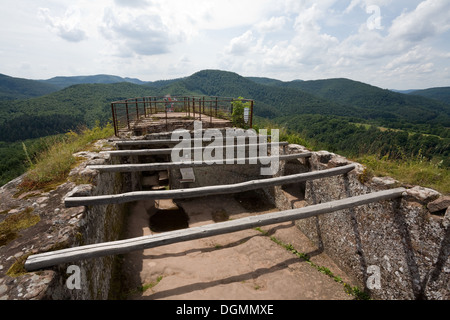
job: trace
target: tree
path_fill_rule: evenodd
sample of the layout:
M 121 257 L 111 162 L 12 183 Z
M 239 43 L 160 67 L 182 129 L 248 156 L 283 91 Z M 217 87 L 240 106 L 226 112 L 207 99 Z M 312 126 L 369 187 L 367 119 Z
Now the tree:
M 245 113 L 245 109 L 248 108 L 249 113 L 250 111 L 251 105 L 251 101 L 243 102 L 244 98 L 243 97 L 239 97 L 238 100 L 236 100 L 232 101 L 232 122 L 234 126 L 239 127 L 244 129 L 248 129 L 249 125 L 248 120 L 246 124 L 244 117 Z

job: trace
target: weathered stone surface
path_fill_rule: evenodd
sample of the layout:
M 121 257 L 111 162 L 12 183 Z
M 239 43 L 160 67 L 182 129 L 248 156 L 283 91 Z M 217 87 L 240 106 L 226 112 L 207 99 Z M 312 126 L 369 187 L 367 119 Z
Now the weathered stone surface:
M 76 197 L 91 196 L 93 191 L 93 189 L 92 185 L 78 185 L 65 196 L 68 197 Z
M 344 157 L 338 155 L 334 155 L 336 156 L 332 157 L 328 164 L 328 167 L 331 168 L 345 166 L 349 164 L 350 162 L 349 160 Z
M 124 211 L 122 206 L 115 207 L 91 208 L 82 207 L 72 208 L 65 208 L 63 202 L 66 195 L 75 194 L 80 196 L 113 193 L 120 193 L 125 187 L 121 176 L 113 174 L 100 174 L 85 167 L 91 161 L 105 163 L 105 156 L 92 152 L 76 154 L 77 158 L 86 158 L 77 167 L 73 169 L 68 181 L 60 185 L 50 192 L 43 192 L 39 190 L 18 194 L 18 186 L 24 177 L 17 178 L 0 188 L 0 221 L 11 215 L 17 214 L 28 208 L 33 208 L 32 214 L 40 216 L 40 221 L 35 225 L 20 231 L 15 239 L 9 243 L 0 247 L 0 300 L 82 299 L 107 299 L 111 286 L 111 277 L 115 258 L 109 257 L 87 261 L 80 261 L 75 264 L 82 269 L 82 290 L 69 290 L 65 284 L 65 280 L 68 276 L 66 271 L 68 266 L 57 266 L 49 270 L 24 273 L 23 269 L 18 269 L 18 274 L 8 272 L 15 262 L 20 266 L 30 254 L 35 254 L 90 243 L 96 243 L 117 240 L 121 232 Z M 76 181 L 83 181 L 89 176 L 94 177 L 97 183 L 77 186 Z
M 425 205 L 430 203 L 441 196 L 437 191 L 416 186 L 407 191 L 408 196 L 394 201 L 386 201 L 296 222 L 299 229 L 322 250 L 332 257 L 341 268 L 354 278 L 377 299 L 450 299 L 448 288 L 450 269 L 448 258 L 448 229 L 450 225 L 450 208 L 443 217 L 430 215 Z M 0 247 L 0 299 L 107 299 L 111 284 L 111 276 L 115 258 L 109 257 L 76 263 L 82 270 L 82 290 L 69 290 L 64 283 L 68 276 L 66 265 L 38 272 L 12 276 L 5 274 L 16 261 L 32 254 L 72 246 L 117 240 L 123 221 L 124 208 L 119 206 L 106 206 L 66 208 L 62 205 L 65 195 L 89 195 L 114 194 L 130 191 L 133 181 L 141 182 L 137 175 L 90 172 L 86 167 L 88 163 L 110 163 L 111 159 L 105 159 L 93 152 L 78 153 L 78 156 L 87 159 L 71 172 L 71 180 L 48 193 L 39 191 L 15 198 L 21 177 L 0 188 L 0 212 L 0 220 L 31 207 L 42 220 L 31 228 L 20 232 L 20 236 L 8 245 Z M 286 196 L 286 192 L 279 187 L 264 191 L 269 199 L 273 198 L 279 209 L 322 203 L 377 191 L 397 183 L 389 178 L 376 179 L 366 183 L 360 181 L 360 176 L 364 171 L 364 167 L 357 163 L 357 169 L 346 175 L 312 181 L 296 186 L 298 194 Z M 249 171 L 245 166 L 237 170 L 231 166 L 220 170 L 211 166 L 198 171 L 199 183 L 206 185 L 228 182 L 234 183 L 260 176 L 258 166 Z M 314 153 L 311 159 L 303 159 L 288 169 L 302 171 L 317 170 L 350 163 L 347 159 L 326 151 Z M 381 283 L 381 288 L 367 288 L 371 267 L 378 267 Z M 76 182 L 95 174 L 95 184 L 77 185 Z M 290 153 L 307 150 L 301 146 L 291 145 L 287 148 Z M 179 173 L 174 172 L 170 179 L 176 179 Z
M 303 146 L 291 144 L 287 146 L 287 150 L 289 154 L 302 153 L 310 152 L 309 151 L 309 150 Z
M 378 186 L 382 188 L 389 188 L 387 189 L 395 188 L 401 185 L 400 182 L 390 177 L 374 177 L 373 179 L 372 177 L 372 182 Z
M 434 213 L 445 210 L 449 207 L 450 207 L 450 196 L 443 196 L 434 201 L 429 203 L 427 207 L 430 212 L 433 213 Z
M 444 228 L 448 229 L 450 226 L 450 207 L 448 208 L 447 209 L 443 220 L 443 224 Z
M 432 189 L 419 186 L 416 186 L 411 189 L 407 189 L 407 194 L 418 200 L 422 202 L 426 202 L 426 203 L 434 200 L 440 197 L 441 195 L 440 193 Z
M 336 154 L 326 151 L 318 151 L 320 152 L 316 152 L 315 155 L 320 163 L 324 164 L 328 164 L 335 155 Z
M 420 299 L 449 300 L 448 284 L 450 280 L 450 262 L 447 256 L 449 251 L 448 232 L 450 225 L 449 209 L 445 217 L 431 216 L 426 205 L 440 197 L 440 193 L 434 190 L 413 185 L 402 199 L 376 203 L 334 213 L 297 221 L 296 224 L 311 241 L 329 255 L 347 274 L 351 276 L 376 299 L 389 300 L 409 300 Z M 305 201 L 310 205 L 331 201 L 390 188 L 399 182 L 389 178 L 380 178 L 367 181 L 359 178 L 361 171 L 355 170 L 346 175 L 306 182 Z M 333 162 L 336 155 L 324 152 L 314 153 L 309 162 L 310 168 L 321 169 Z M 368 288 L 368 282 L 373 274 L 373 270 L 379 270 L 380 284 L 379 288 Z M 283 204 L 286 210 L 294 206 L 287 196 L 282 202 L 283 193 L 278 193 L 278 203 Z

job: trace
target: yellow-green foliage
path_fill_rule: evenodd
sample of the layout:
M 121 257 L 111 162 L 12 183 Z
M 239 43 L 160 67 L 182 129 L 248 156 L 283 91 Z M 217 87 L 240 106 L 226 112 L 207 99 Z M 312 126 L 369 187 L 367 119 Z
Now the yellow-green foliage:
M 269 122 L 264 122 L 266 121 L 256 118 L 253 128 L 256 132 L 261 133 L 260 130 L 266 129 L 268 135 L 272 135 L 272 130 L 274 129 L 278 130 L 279 134 L 279 142 L 287 142 L 291 144 L 296 144 L 312 149 L 312 146 L 303 138 L 298 133 L 290 131 L 283 127 L 280 128 L 274 125 Z
M 16 260 L 16 261 L 9 269 L 6 274 L 10 276 L 11 277 L 18 277 L 27 273 L 27 272 L 24 265 L 26 260 L 30 254 L 25 254 L 27 255 L 23 255 L 17 259 Z
M 7 217 L 0 223 L 0 246 L 6 245 L 8 243 L 18 237 L 18 231 L 28 228 L 37 224 L 40 220 L 39 215 L 32 215 L 33 208 L 28 208 L 18 213 L 14 214 Z
M 84 128 L 78 132 L 70 131 L 63 137 L 56 138 L 47 146 L 46 150 L 39 155 L 34 161 L 20 187 L 21 189 L 26 191 L 44 188 L 50 185 L 58 184 L 66 180 L 70 171 L 75 164 L 76 160 L 73 154 L 80 151 L 88 149 L 90 144 L 98 140 L 112 136 L 114 132 L 113 128 L 110 124 L 102 128 L 98 124 L 92 129 Z
M 244 118 L 244 112 L 245 108 L 249 108 L 250 110 L 251 104 L 249 101 L 244 103 L 242 100 L 245 98 L 239 96 L 238 100 L 233 101 L 232 103 L 233 107 L 232 118 L 233 125 L 234 125 L 241 128 L 248 129 L 248 125 L 245 123 Z
M 444 194 L 450 194 L 450 170 L 445 165 L 443 159 L 433 160 L 426 160 L 423 156 L 407 157 L 405 154 L 401 159 L 395 160 L 390 159 L 386 156 L 381 158 L 375 154 L 367 154 L 351 159 L 364 165 L 368 168 L 360 177 L 360 182 L 366 182 L 374 176 L 389 176 L 405 184 L 418 185 L 434 189 Z M 313 151 L 317 150 L 326 149 L 325 145 L 305 139 L 298 133 L 281 128 L 280 131 L 280 141 L 286 141 L 290 143 L 301 145 Z M 265 119 L 256 118 L 254 128 L 258 131 L 263 128 L 268 129 L 269 132 L 277 126 Z M 335 151 L 341 155 L 352 158 L 350 155 L 343 151 Z
M 367 166 L 368 170 L 375 176 L 389 176 L 405 184 L 417 185 L 434 189 L 444 194 L 450 194 L 450 177 L 449 170 L 441 165 L 439 162 L 427 161 L 420 159 L 398 160 L 389 160 L 385 158 L 380 159 L 375 156 L 366 156 L 356 159 L 356 161 Z

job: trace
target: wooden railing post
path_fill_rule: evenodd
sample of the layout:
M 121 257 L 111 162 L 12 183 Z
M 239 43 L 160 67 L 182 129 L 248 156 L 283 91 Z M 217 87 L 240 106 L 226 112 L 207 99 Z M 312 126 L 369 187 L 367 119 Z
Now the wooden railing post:
M 118 136 L 118 125 L 116 121 L 117 121 L 115 113 L 115 107 L 114 103 L 111 103 L 112 117 L 114 129 L 115 136 Z
M 253 112 L 254 106 L 254 102 L 252 99 L 251 103 L 250 116 L 250 128 L 254 127 L 253 126 Z
M 139 119 L 139 109 L 138 102 L 138 98 L 135 98 L 136 110 L 136 121 L 140 120 Z
M 128 130 L 131 130 L 129 116 L 128 101 L 125 102 L 126 108 L 126 114 L 127 122 Z

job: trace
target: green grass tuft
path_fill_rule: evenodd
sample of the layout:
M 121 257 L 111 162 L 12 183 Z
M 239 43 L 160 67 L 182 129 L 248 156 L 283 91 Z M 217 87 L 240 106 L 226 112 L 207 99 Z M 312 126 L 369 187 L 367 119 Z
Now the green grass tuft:
M 40 220 L 39 215 L 32 214 L 33 208 L 30 207 L 18 213 L 7 216 L 0 224 L 0 247 L 7 244 L 15 239 L 19 236 L 18 232 L 22 230 L 26 229 L 37 224 Z
M 89 149 L 90 145 L 94 142 L 101 139 L 107 138 L 113 135 L 114 131 L 112 126 L 108 125 L 102 128 L 98 125 L 92 129 L 85 128 L 78 132 L 70 131 L 62 137 L 55 137 L 52 141 L 48 143 L 45 151 L 38 155 L 26 175 L 23 181 L 19 187 L 20 191 L 23 192 L 54 187 L 66 181 L 69 173 L 78 160 L 72 155 L 80 151 Z
M 440 162 L 427 161 L 419 159 L 397 160 L 389 160 L 385 158 L 380 158 L 376 156 L 363 156 L 354 160 L 366 166 L 372 176 L 389 176 L 405 184 L 418 185 L 436 190 L 444 194 L 450 194 L 450 170 L 442 166 Z

